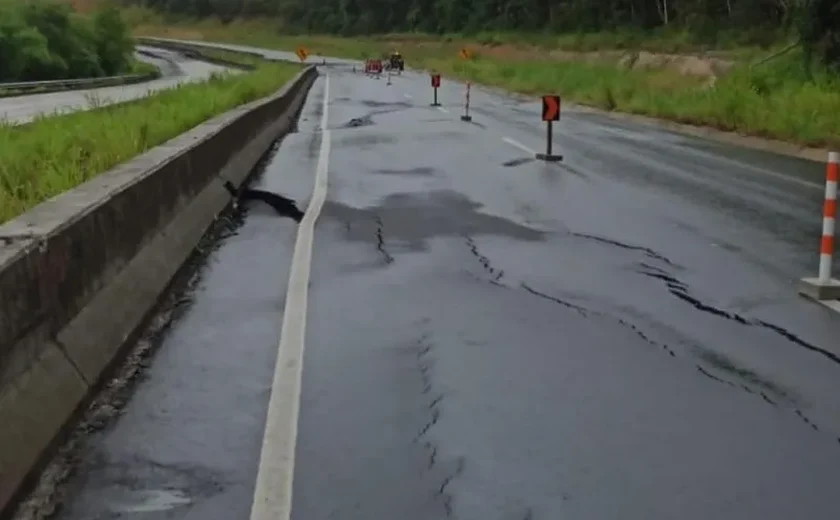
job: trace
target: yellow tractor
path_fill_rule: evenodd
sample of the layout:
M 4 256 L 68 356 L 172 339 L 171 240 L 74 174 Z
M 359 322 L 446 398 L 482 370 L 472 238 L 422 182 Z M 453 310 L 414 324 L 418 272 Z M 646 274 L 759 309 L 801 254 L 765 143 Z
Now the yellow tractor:
M 394 70 L 400 73 L 404 70 L 404 60 L 402 56 L 398 51 L 393 51 L 390 55 L 387 62 L 390 70 Z

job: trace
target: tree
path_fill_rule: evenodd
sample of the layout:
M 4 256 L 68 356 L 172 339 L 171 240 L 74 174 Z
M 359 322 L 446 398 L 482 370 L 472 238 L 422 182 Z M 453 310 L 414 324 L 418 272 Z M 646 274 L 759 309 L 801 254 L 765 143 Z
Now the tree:
M 98 12 L 94 19 L 96 49 L 102 69 L 107 75 L 115 75 L 126 70 L 130 63 L 133 52 L 134 43 L 127 26 L 116 7 L 112 6 Z

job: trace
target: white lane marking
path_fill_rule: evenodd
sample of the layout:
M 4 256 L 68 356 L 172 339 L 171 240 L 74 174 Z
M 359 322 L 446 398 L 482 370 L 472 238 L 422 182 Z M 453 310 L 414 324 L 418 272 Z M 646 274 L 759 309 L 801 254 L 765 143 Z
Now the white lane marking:
M 536 151 L 508 137 L 502 137 L 501 140 L 515 147 L 532 154 L 536 155 Z
M 406 94 L 403 94 L 406 99 L 411 99 L 414 97 L 409 94 L 405 93 Z
M 326 200 L 331 134 L 328 128 L 328 110 L 330 77 L 326 74 L 321 125 L 322 138 L 312 198 L 298 229 L 288 285 L 280 339 L 256 483 L 250 520 L 288 520 L 291 516 L 293 483 L 300 400 L 303 358 L 305 343 L 308 292 L 315 222 L 319 215 Z
M 820 184 L 802 179 L 793 176 L 775 172 L 764 169 L 760 170 L 756 168 L 752 167 L 752 165 L 747 164 L 751 170 L 756 170 L 758 175 L 765 175 L 784 181 L 795 184 L 818 191 L 822 191 L 825 187 Z
M 450 112 L 445 108 L 440 106 L 436 108 L 442 112 L 446 113 Z

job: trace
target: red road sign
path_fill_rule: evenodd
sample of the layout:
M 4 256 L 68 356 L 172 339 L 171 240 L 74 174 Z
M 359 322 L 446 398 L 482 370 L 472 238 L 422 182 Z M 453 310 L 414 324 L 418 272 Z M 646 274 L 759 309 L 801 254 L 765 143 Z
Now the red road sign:
M 559 121 L 560 119 L 561 103 L 560 96 L 554 95 L 542 96 L 542 121 Z
M 365 73 L 378 74 L 382 72 L 383 68 L 382 60 L 369 59 L 365 61 Z
M 440 75 L 438 74 L 435 74 L 431 75 L 431 86 L 434 88 L 439 88 L 440 86 Z

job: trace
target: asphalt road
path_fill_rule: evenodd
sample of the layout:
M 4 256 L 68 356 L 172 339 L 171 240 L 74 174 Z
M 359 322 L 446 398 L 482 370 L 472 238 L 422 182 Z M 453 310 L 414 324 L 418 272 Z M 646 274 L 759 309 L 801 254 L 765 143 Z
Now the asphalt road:
M 253 53 L 261 56 L 265 59 L 283 61 L 300 62 L 299 58 L 294 52 L 268 49 L 244 45 L 210 42 L 199 40 L 190 40 L 152 37 L 143 37 L 149 41 L 169 42 L 187 44 L 192 46 L 205 47 L 212 49 L 221 49 L 237 52 Z M 304 63 L 311 64 L 320 64 L 325 61 L 333 65 L 352 65 L 361 63 L 356 60 L 352 60 L 333 57 L 329 57 L 315 53 L 308 55 Z
M 309 96 L 298 131 L 280 142 L 255 184 L 309 204 L 319 157 L 329 154 L 328 191 L 314 234 L 295 466 L 279 465 L 294 476 L 294 520 L 437 520 L 580 520 L 835 519 L 840 517 L 840 315 L 796 296 L 795 280 L 816 271 L 824 166 L 725 146 L 573 110 L 566 111 L 555 135 L 565 162 L 554 166 L 531 159 L 545 136 L 536 104 L 480 90 L 472 92 L 474 124 L 459 121 L 462 87 L 445 82 L 440 95 L 444 110 L 433 108 L 427 77 L 409 73 L 388 84 L 339 67 L 329 67 L 328 142 L 319 128 L 326 80 L 320 77 Z M 93 436 L 69 485 L 60 520 L 93 520 L 119 518 L 231 520 L 250 517 L 297 228 L 293 221 L 254 205 L 237 234 L 222 240 L 186 296 L 192 303 L 163 338 L 161 348 L 116 425 Z
M 92 89 L 65 91 L 14 97 L 0 99 L 0 119 L 16 124 L 28 123 L 38 116 L 72 112 L 136 99 L 187 82 L 203 81 L 213 73 L 228 70 L 224 67 L 191 59 L 172 51 L 142 46 L 137 48 L 153 52 L 158 55 L 158 59 L 137 53 L 138 58 L 156 65 L 162 70 L 162 77 L 153 81 L 129 85 L 105 87 Z

